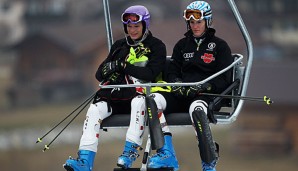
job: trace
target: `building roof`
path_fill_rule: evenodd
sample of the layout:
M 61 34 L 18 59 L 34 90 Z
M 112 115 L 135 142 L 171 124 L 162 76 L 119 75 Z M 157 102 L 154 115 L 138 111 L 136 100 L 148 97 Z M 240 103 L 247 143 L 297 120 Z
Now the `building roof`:
M 102 24 L 99 24 L 99 22 L 91 22 L 83 24 L 59 24 L 43 25 L 38 29 L 30 32 L 17 46 L 21 44 L 29 38 L 36 35 L 41 35 L 52 41 L 56 43 L 70 52 L 76 54 L 81 54 L 93 48 L 97 48 L 106 44 L 106 34 Z

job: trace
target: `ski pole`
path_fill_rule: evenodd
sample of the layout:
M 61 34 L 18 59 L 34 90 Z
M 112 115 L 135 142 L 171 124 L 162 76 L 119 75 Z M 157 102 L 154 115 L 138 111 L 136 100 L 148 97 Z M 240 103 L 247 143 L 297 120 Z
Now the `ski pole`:
M 81 112 L 92 100 L 92 97 L 88 102 L 88 104 L 87 102 L 76 115 L 68 122 L 65 126 L 54 138 L 49 144 L 45 145 L 45 149 L 44 147 L 43 152 L 46 152 L 44 151 L 49 150 L 50 145 L 54 142 L 65 129 L 71 124 L 74 120 Z M 95 95 L 96 94 L 92 95 L 95 96 Z
M 217 94 L 207 93 L 199 93 L 199 95 L 213 96 L 232 99 L 237 99 L 246 100 L 253 101 L 264 102 L 268 105 L 272 104 L 273 102 L 270 98 L 266 96 L 262 97 L 254 97 L 242 96 L 226 95 Z
M 42 139 L 46 136 L 56 128 L 63 122 L 68 118 L 76 111 L 82 106 L 84 107 L 82 108 L 81 109 L 67 124 L 55 137 L 47 146 L 46 144 L 44 150 L 43 148 L 43 153 L 44 151 L 49 149 L 49 147 L 58 136 L 70 125 L 73 121 L 81 112 L 92 100 L 95 96 L 97 92 L 96 92 L 94 93 L 80 105 L 73 111 L 68 115 L 61 121 L 57 124 L 50 130 L 40 138 L 37 139 L 36 143 L 42 142 Z M 104 83 L 102 82 L 99 84 L 106 85 L 110 82 L 108 81 Z
M 51 129 L 40 138 L 37 139 L 36 143 L 39 143 L 43 141 L 41 140 L 45 137 L 56 128 L 67 119 L 82 106 L 87 102 L 89 102 L 91 98 L 92 99 L 95 95 L 95 93 L 94 93 L 81 104 L 68 115 L 57 124 Z

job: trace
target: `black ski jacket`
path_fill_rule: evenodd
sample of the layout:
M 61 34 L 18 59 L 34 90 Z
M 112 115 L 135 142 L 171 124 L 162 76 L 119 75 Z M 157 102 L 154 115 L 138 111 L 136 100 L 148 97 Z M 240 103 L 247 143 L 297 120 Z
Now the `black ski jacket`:
M 154 82 L 157 76 L 161 73 L 166 61 L 166 47 L 164 43 L 160 40 L 157 38 L 153 36 L 151 32 L 150 31 L 146 38 L 142 43 L 145 45 L 143 46 L 149 48 L 151 52 L 145 55 L 148 57 L 148 62 L 145 67 L 141 67 L 132 65 L 128 63 L 126 63 L 126 67 L 125 68 L 121 74 L 124 74 L 132 76 L 138 79 L 150 82 Z M 124 61 L 128 54 L 131 46 L 128 45 L 125 38 L 118 40 L 113 44 L 107 57 L 99 67 L 96 73 L 96 78 L 99 82 L 104 81 L 101 74 L 102 66 L 106 63 L 115 60 L 119 60 Z M 132 41 L 129 36 L 127 41 Z M 123 80 L 122 84 L 123 83 L 127 84 Z
M 230 48 L 226 42 L 222 39 L 215 36 L 215 29 L 209 28 L 202 37 L 198 38 L 194 38 L 191 30 L 185 33 L 185 37 L 179 40 L 174 47 L 169 68 L 167 72 L 167 77 L 169 82 L 173 82 L 178 78 L 182 79 L 183 82 L 196 82 L 201 81 L 230 65 L 233 61 L 233 60 Z M 223 74 L 216 77 L 208 82 L 212 85 L 212 92 L 219 93 L 223 91 L 231 82 L 232 71 L 230 70 Z M 202 40 L 201 44 L 199 45 L 200 40 Z M 197 41 L 194 40 L 197 39 Z

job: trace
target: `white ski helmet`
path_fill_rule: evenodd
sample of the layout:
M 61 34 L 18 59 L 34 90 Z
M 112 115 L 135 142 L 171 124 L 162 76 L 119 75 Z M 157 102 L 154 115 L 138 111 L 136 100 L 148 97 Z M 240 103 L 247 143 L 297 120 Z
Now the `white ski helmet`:
M 195 20 L 200 20 L 204 19 L 206 20 L 206 24 L 207 28 L 210 28 L 212 23 L 212 12 L 211 7 L 207 2 L 203 1 L 194 1 L 188 5 L 184 11 L 183 17 L 184 17 L 186 21 L 189 21 L 191 18 Z

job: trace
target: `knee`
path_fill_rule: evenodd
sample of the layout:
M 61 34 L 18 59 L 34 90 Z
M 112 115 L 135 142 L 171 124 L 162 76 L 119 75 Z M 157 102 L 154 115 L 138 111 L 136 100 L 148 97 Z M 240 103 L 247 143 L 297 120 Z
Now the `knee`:
M 205 101 L 201 100 L 197 100 L 191 103 L 193 104 L 190 105 L 189 112 L 190 116 L 193 112 L 193 111 L 197 110 L 201 110 L 204 111 L 205 114 L 207 114 L 207 111 L 208 105 Z
M 145 102 L 145 97 L 141 95 L 137 95 L 139 96 L 134 97 L 131 102 L 131 105 L 132 109 L 136 107 L 138 107 L 138 108 L 144 104 Z
M 167 105 L 166 100 L 163 95 L 162 95 L 158 93 L 154 93 L 149 96 L 153 97 L 156 103 L 158 109 L 160 109 L 165 110 Z
M 89 116 L 94 115 L 92 116 L 97 115 L 98 115 L 100 120 L 102 120 L 110 116 L 112 112 L 108 112 L 108 106 L 107 102 L 103 101 L 100 101 L 94 104 L 91 104 L 88 110 L 87 115 Z

